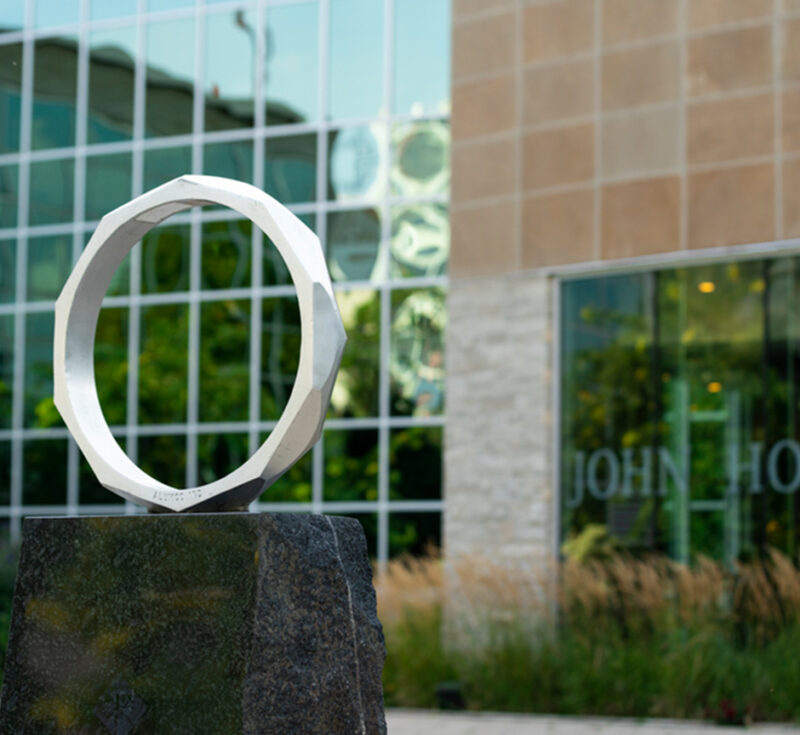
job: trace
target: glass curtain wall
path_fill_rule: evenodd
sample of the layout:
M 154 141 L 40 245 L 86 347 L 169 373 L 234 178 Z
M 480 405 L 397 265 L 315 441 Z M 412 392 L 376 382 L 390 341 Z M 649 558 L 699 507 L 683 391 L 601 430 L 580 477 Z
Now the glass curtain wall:
M 800 280 L 800 257 L 782 257 L 562 282 L 561 532 L 567 549 L 596 544 L 644 550 L 658 549 L 683 562 L 702 554 L 731 563 L 776 549 L 795 557 L 800 529 L 800 448 L 798 426 L 800 415 Z
M 315 448 L 253 506 L 258 509 L 353 514 L 364 524 L 371 553 L 381 559 L 403 551 L 419 551 L 440 541 L 442 427 L 444 406 L 444 298 L 449 247 L 449 0 L 14 0 L 0 4 L 0 516 L 16 538 L 23 513 L 138 512 L 98 486 L 52 405 L 53 301 L 103 213 L 184 172 L 224 176 L 254 183 L 287 205 L 320 235 L 349 337 L 323 438 Z M 150 474 L 178 488 L 209 482 L 239 466 L 269 434 L 289 398 L 299 357 L 299 316 L 293 284 L 273 244 L 247 221 L 217 206 L 173 216 L 136 246 L 116 276 L 98 323 L 95 362 L 101 405 L 122 448 Z

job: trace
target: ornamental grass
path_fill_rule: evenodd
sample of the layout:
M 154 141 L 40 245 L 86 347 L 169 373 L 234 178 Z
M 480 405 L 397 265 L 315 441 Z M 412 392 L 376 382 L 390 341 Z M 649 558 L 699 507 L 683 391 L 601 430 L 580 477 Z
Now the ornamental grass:
M 417 707 L 462 706 L 472 709 L 589 715 L 707 719 L 738 725 L 753 721 L 800 721 L 800 570 L 792 560 L 774 551 L 761 561 L 731 568 L 701 557 L 689 567 L 661 557 L 635 558 L 621 554 L 606 559 L 580 562 L 571 560 L 539 573 L 512 571 L 478 558 L 451 564 L 435 557 L 399 559 L 388 563 L 376 577 L 379 611 L 388 644 L 383 683 L 387 705 Z

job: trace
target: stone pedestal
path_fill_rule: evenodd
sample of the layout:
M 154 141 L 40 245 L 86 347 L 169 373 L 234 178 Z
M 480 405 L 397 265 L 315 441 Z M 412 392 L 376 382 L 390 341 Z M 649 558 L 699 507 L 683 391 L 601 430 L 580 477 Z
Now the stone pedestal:
M 0 712 L 0 734 L 28 733 L 217 735 L 254 734 L 365 735 L 385 732 L 381 683 L 384 648 L 363 532 L 356 520 L 336 517 L 229 513 L 89 518 L 32 518 L 25 521 Z

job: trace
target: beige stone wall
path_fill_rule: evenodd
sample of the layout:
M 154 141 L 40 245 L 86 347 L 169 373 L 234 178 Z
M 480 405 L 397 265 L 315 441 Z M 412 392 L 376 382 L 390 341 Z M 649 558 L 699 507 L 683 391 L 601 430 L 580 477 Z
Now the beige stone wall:
M 452 244 L 448 347 L 445 546 L 449 555 L 489 554 L 502 560 L 539 563 L 553 556 L 557 494 L 553 486 L 553 406 L 551 285 L 538 268 L 800 236 L 800 0 L 453 0 L 452 133 Z
M 800 233 L 800 6 L 797 0 L 453 0 L 453 96 L 452 277 L 514 272 L 526 268 L 797 237 Z

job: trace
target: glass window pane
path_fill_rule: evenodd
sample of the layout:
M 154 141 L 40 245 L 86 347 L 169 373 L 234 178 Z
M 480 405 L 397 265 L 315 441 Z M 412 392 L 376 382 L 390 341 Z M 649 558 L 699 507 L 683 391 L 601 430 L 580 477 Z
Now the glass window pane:
M 137 11 L 137 0 L 91 0 L 90 11 L 90 20 L 102 20 L 110 18 L 126 17 L 135 15 Z
M 383 269 L 379 256 L 381 236 L 381 224 L 378 209 L 330 212 L 327 217 L 327 261 L 331 276 L 334 281 L 383 281 Z
M 329 133 L 328 189 L 328 200 L 343 201 L 380 199 L 384 196 L 386 182 L 385 130 L 385 126 L 376 123 L 372 125 L 344 128 Z
M 417 555 L 437 554 L 441 546 L 441 512 L 419 512 L 417 513 L 391 513 L 389 520 L 389 555 L 394 557 L 403 554 Z
M 261 394 L 260 407 L 262 420 L 277 420 L 281 415 L 288 401 L 294 382 L 299 362 L 301 334 L 299 306 L 296 297 L 274 297 L 262 299 L 261 379 Z
M 398 415 L 426 416 L 441 414 L 444 409 L 444 337 L 446 323 L 446 316 L 444 292 L 440 289 L 400 290 L 392 292 L 392 323 L 390 369 L 390 381 L 392 413 Z
M 62 505 L 66 503 L 67 467 L 67 439 L 34 439 L 23 441 L 23 476 L 22 499 L 23 505 Z
M 393 111 L 397 114 L 446 114 L 449 110 L 450 86 L 450 33 L 451 29 L 450 0 L 395 0 L 394 90 Z
M 130 153 L 115 154 L 89 157 L 86 161 L 86 187 L 85 194 L 86 220 L 92 220 L 99 219 L 106 214 L 131 199 L 132 165 L 132 157 Z
M 265 141 L 265 191 L 283 204 L 311 202 L 316 201 L 317 171 L 317 137 L 314 133 L 294 136 L 268 137 Z
M 227 433 L 225 434 L 202 434 L 197 436 L 198 470 L 198 484 L 207 484 L 215 481 L 236 470 L 249 459 L 248 442 L 248 435 L 243 433 Z
M 237 141 L 209 144 L 204 147 L 203 174 L 226 177 L 252 184 L 253 176 L 253 143 L 249 141 Z
M 13 388 L 13 357 L 14 335 L 14 315 L 1 315 L 0 320 L 0 428 L 6 429 L 11 427 Z
M 0 227 L 14 227 L 17 225 L 18 187 L 18 165 L 14 165 L 0 166 Z
M 73 221 L 74 189 L 74 159 L 61 159 L 57 160 L 32 162 L 30 168 L 30 188 L 29 221 L 30 225 L 41 225 Z
M 25 15 L 25 0 L 5 0 L 0 9 L 0 32 L 19 30 L 24 27 Z
M 145 134 L 149 137 L 189 134 L 193 128 L 193 98 L 194 76 L 195 22 L 193 18 L 149 23 L 146 32 L 146 64 L 147 68 L 145 122 Z
M 141 293 L 157 293 L 187 291 L 189 287 L 190 239 L 190 225 L 167 225 L 155 228 L 146 234 L 142 240 L 141 275 Z
M 372 290 L 354 290 L 350 291 L 336 291 L 337 302 L 348 338 L 342 358 L 341 365 L 331 397 L 330 415 L 338 417 L 364 417 L 377 416 L 379 411 L 380 318 L 380 293 Z
M 272 240 L 262 233 L 264 239 L 262 249 L 262 286 L 284 285 L 292 283 L 287 267 Z M 316 215 L 309 213 L 296 215 L 311 230 L 316 233 Z
M 446 274 L 449 256 L 450 242 L 450 227 L 447 207 L 442 204 L 416 204 L 392 208 L 391 273 L 391 277 L 396 278 L 438 276 Z
M 127 308 L 103 308 L 100 312 L 96 329 L 94 354 L 95 376 L 98 396 L 106 421 L 110 425 L 120 425 L 125 423 L 126 417 L 128 362 L 128 335 L 129 313 Z
M 187 391 L 188 309 L 186 304 L 142 307 L 141 316 L 141 334 L 139 366 L 139 391 L 138 416 L 140 424 L 186 422 Z
M 421 123 L 395 126 L 392 135 L 392 193 L 397 196 L 410 197 L 444 195 L 448 194 L 450 183 L 450 132 L 448 123 L 440 121 L 432 121 Z
M 91 32 L 90 45 L 87 138 L 89 143 L 113 142 L 132 138 L 133 128 L 134 83 L 136 48 L 136 26 L 129 26 L 124 28 Z
M 73 243 L 71 235 L 57 235 L 42 237 L 30 238 L 28 242 L 27 301 L 55 300 L 58 296 L 72 269 L 72 251 Z
M 16 285 L 16 260 L 17 244 L 16 240 L 0 240 L 0 303 L 7 303 L 15 301 Z
M 7 505 L 10 503 L 10 479 L 11 457 L 11 446 L 10 442 L 4 441 L 0 441 L 0 504 Z
M 204 303 L 200 306 L 201 320 L 199 379 L 199 420 L 204 422 L 225 421 L 246 421 L 248 417 L 249 398 L 250 302 L 242 300 Z
M 330 13 L 329 118 L 340 119 L 377 116 L 384 104 L 383 93 L 383 3 L 372 0 L 331 0 Z
M 267 10 L 267 49 L 265 83 L 266 109 L 266 122 L 270 125 L 275 124 L 279 125 L 318 120 L 318 29 L 319 7 L 317 2 L 271 6 Z
M 353 430 L 325 430 L 324 435 L 324 463 L 325 467 L 324 486 L 324 500 L 329 501 L 377 501 L 378 453 L 378 431 L 371 429 L 355 429 Z
M 256 42 L 255 12 L 238 9 L 206 16 L 205 84 L 205 130 L 210 131 L 249 127 L 254 125 L 254 89 Z
M 78 487 L 79 503 L 83 505 L 88 504 L 100 504 L 107 505 L 122 504 L 125 502 L 123 498 L 105 488 L 100 484 L 88 463 L 81 453 L 79 461 L 79 470 Z M 124 437 L 115 437 L 122 448 L 125 449 L 126 443 Z
M 309 450 L 303 457 L 291 467 L 287 473 L 280 478 L 272 485 L 265 490 L 259 498 L 260 502 L 269 503 L 283 502 L 300 503 L 306 503 L 311 502 L 312 494 L 312 463 L 313 451 Z M 267 435 L 261 437 L 262 442 L 266 439 Z
M 138 463 L 142 470 L 157 480 L 174 488 L 182 489 L 186 487 L 186 437 L 182 435 L 167 435 L 165 436 L 139 436 L 138 441 Z
M 79 0 L 36 0 L 35 5 L 35 28 L 42 28 L 68 24 L 78 22 L 80 2 Z
M 234 288 L 249 288 L 251 284 L 251 250 L 252 224 L 250 220 L 233 220 L 204 223 L 202 229 L 202 254 L 201 277 L 202 288 L 207 289 Z
M 189 146 L 182 147 L 161 148 L 146 150 L 144 154 L 144 190 L 147 191 L 182 175 L 192 173 L 192 151 Z
M 0 129 L 0 153 L 14 152 L 19 150 L 20 138 L 22 60 L 22 43 L 0 45 L 0 119 L 5 122 Z M 2 12 L 0 8 L 0 28 L 2 28 Z
M 52 369 L 54 316 L 52 312 L 28 313 L 25 320 L 26 330 L 24 413 L 24 426 L 29 427 L 47 427 L 64 425 L 53 403 L 53 374 Z
M 53 37 L 35 42 L 34 60 L 33 101 L 31 135 L 31 148 L 36 149 L 75 146 L 77 70 L 77 39 L 70 37 Z
M 191 7 L 195 6 L 195 0 L 147 0 L 147 7 L 148 11 L 153 12 L 163 11 Z
M 439 500 L 442 496 L 442 429 L 438 427 L 416 427 L 392 430 L 390 440 L 390 499 L 395 500 Z

